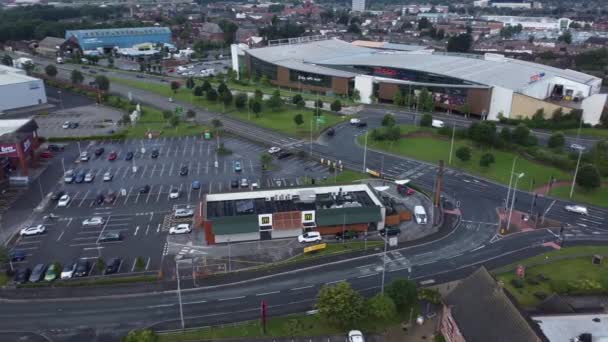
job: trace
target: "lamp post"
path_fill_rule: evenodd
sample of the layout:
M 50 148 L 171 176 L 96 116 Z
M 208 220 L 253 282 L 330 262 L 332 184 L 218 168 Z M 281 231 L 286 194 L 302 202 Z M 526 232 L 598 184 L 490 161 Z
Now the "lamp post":
M 520 179 L 525 175 L 522 171 L 522 173 L 519 173 L 515 179 L 515 183 L 513 188 L 513 192 L 509 214 L 506 230 L 509 231 L 512 214 L 515 200 L 517 184 L 519 179 Z
M 383 261 L 382 273 L 381 280 L 381 294 L 384 295 L 385 276 L 386 262 L 386 255 L 388 243 L 388 233 L 384 238 L 384 242 L 385 242 L 384 246 Z
M 453 120 L 453 126 L 451 139 L 450 152 L 449 156 L 449 160 L 448 164 L 450 164 L 451 165 L 453 149 L 454 145 L 455 131 L 455 117 Z
M 368 131 L 366 131 L 365 136 L 364 150 L 363 163 L 363 173 L 367 172 L 366 171 L 366 161 L 367 145 Z
M 509 206 L 509 200 L 514 172 L 516 162 L 519 156 L 520 155 L 516 155 L 514 159 L 513 158 L 512 169 L 510 175 L 510 179 L 508 189 L 507 197 L 505 201 L 505 211 Z
M 176 269 L 176 273 L 178 292 L 178 297 L 180 313 L 181 328 L 183 329 L 185 328 L 183 312 L 183 307 L 181 293 L 180 277 L 179 272 L 178 258 L 176 256 L 175 261 Z
M 578 148 L 579 152 L 579 153 L 575 170 L 574 176 L 572 182 L 570 191 L 569 198 L 572 198 L 575 184 L 576 179 L 578 172 L 579 167 L 582 155 L 584 148 Z

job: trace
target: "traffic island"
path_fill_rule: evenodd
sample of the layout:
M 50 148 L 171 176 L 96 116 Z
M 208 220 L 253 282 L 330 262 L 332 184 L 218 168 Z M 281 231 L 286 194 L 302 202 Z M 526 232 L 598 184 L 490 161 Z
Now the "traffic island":
M 540 215 L 530 216 L 529 213 L 516 210 L 510 211 L 503 208 L 497 208 L 497 212 L 499 219 L 499 235 L 504 236 L 517 233 L 527 232 L 542 229 L 555 229 L 559 230 L 562 224 L 558 221 L 546 218 Z M 511 217 L 509 221 L 509 214 L 511 214 Z

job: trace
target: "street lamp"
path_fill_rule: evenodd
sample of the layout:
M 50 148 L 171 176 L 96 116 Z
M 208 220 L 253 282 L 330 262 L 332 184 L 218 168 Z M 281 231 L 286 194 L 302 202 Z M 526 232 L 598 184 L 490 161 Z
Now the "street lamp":
M 456 120 L 454 116 L 453 121 L 453 125 L 451 141 L 450 150 L 449 158 L 449 162 L 447 162 L 451 165 L 452 158 L 452 154 L 454 145 L 455 131 L 455 122 Z
M 512 214 L 515 200 L 517 184 L 519 179 L 521 179 L 525 174 L 522 172 L 517 175 L 513 189 L 513 193 L 511 201 L 511 203 L 507 225 L 506 230 L 509 231 Z
M 364 150 L 363 163 L 363 173 L 366 173 L 366 162 L 367 144 L 368 136 L 368 132 L 366 129 L 365 136 Z
M 178 296 L 179 305 L 180 313 L 181 328 L 183 329 L 185 328 L 183 312 L 183 308 L 181 294 L 180 276 L 179 273 L 178 256 L 176 256 L 175 259 L 176 272 Z
M 386 234 L 386 235 L 384 238 L 384 243 L 383 264 L 382 268 L 381 285 L 381 294 L 384 295 L 385 276 L 386 262 L 386 257 L 388 242 L 388 234 Z
M 578 148 L 579 152 L 579 153 L 575 170 L 574 176 L 572 182 L 570 191 L 569 198 L 572 198 L 575 184 L 576 179 L 578 172 L 579 167 L 582 155 L 582 153 L 584 149 L 582 146 Z
M 510 174 L 510 179 L 508 189 L 507 197 L 505 201 L 505 211 L 509 206 L 509 200 L 510 196 L 511 188 L 514 172 L 516 162 L 519 156 L 520 155 L 516 155 L 513 160 L 511 173 Z

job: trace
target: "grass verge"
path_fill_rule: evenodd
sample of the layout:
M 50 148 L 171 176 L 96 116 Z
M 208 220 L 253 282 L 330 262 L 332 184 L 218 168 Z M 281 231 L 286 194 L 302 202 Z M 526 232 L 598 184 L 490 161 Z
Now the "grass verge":
M 371 177 L 366 174 L 359 172 L 344 169 L 343 171 L 328 175 L 327 179 L 324 180 L 320 183 L 328 185 L 333 184 L 351 183 L 363 179 L 367 179 Z
M 604 186 L 596 190 L 588 191 L 577 186 L 576 185 L 573 195 L 572 200 L 578 202 L 585 203 L 598 206 L 608 207 L 608 188 Z M 549 195 L 552 196 L 565 199 L 569 199 L 570 190 L 570 186 L 558 186 L 553 188 L 549 191 Z
M 91 286 L 110 285 L 145 282 L 152 282 L 158 280 L 158 276 L 154 275 L 136 275 L 138 276 L 118 277 L 106 277 L 94 279 L 78 280 L 59 280 L 52 282 L 27 283 L 17 286 L 20 288 L 27 288 L 50 287 L 50 286 L 57 287 L 70 287 Z
M 594 128 L 581 128 L 580 135 L 583 136 L 599 138 L 608 138 L 608 129 Z M 578 131 L 578 129 L 568 129 L 564 131 L 564 133 L 570 135 L 576 135 Z
M 312 259 L 345 253 L 363 250 L 368 249 L 372 249 L 383 245 L 383 241 L 368 241 L 367 243 L 363 241 L 351 241 L 353 242 L 335 243 L 327 244 L 326 248 L 318 251 L 306 254 L 302 254 L 294 257 L 285 261 L 286 263 L 304 261 Z

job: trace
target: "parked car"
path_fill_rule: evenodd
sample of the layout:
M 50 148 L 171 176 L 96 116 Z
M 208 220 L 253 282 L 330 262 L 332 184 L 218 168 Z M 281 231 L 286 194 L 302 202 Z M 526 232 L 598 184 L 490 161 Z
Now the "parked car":
M 236 180 L 231 180 L 231 184 L 230 182 L 231 188 L 237 188 L 239 187 L 239 183 L 238 179 L 234 179 Z
M 52 152 L 48 151 L 42 151 L 39 155 L 40 158 L 48 159 L 53 157 L 53 156 Z
M 304 243 L 319 242 L 322 240 L 320 233 L 315 231 L 311 231 L 300 235 L 298 236 L 298 240 L 300 243 Z
M 69 128 L 74 129 L 79 127 L 79 123 L 77 122 L 71 122 L 69 126 Z
M 139 192 L 141 194 L 148 193 L 150 190 L 150 186 L 148 185 L 144 185 L 140 187 Z
M 364 339 L 362 332 L 357 330 L 350 330 L 348 334 L 348 342 L 365 342 Z
M 188 175 L 189 169 L 188 171 L 188 167 L 184 165 L 185 166 L 181 166 L 180 171 L 180 176 L 184 176 Z
M 46 269 L 48 265 L 40 263 L 42 264 L 38 264 L 33 268 L 29 278 L 29 282 L 38 282 L 42 280 L 45 274 Z
M 64 150 L 64 146 L 55 144 L 49 144 L 47 148 L 49 151 L 56 152 L 60 152 Z
M 356 127 L 360 128 L 368 126 L 367 125 L 367 123 L 363 121 L 361 121 L 357 123 L 356 126 Z
M 434 119 L 433 118 L 431 126 L 435 128 L 442 128 L 446 125 L 445 124 L 442 120 L 438 120 Z
M 281 148 L 276 146 L 271 146 L 273 147 L 269 148 L 268 152 L 269 154 L 273 154 L 281 151 Z
M 58 278 L 59 274 L 59 272 L 58 265 L 54 264 L 50 264 L 45 273 L 44 278 L 45 281 L 52 281 Z
M 24 228 L 20 231 L 20 235 L 23 236 L 30 236 L 37 235 L 45 233 L 46 229 L 44 225 L 38 225 L 30 227 Z
M 96 197 L 95 202 L 98 206 L 99 205 L 103 203 L 105 198 L 103 194 L 99 194 Z
M 358 118 L 351 118 L 349 122 L 350 122 L 351 125 L 356 125 L 362 121 Z
M 51 200 L 56 201 L 58 201 L 65 193 L 65 192 L 61 190 L 54 192 L 51 196 Z
M 151 154 L 151 158 L 156 159 L 159 155 L 159 151 L 157 149 L 153 149 L 155 150 L 152 150 Z
M 257 182 L 253 182 L 252 184 L 251 182 L 251 189 L 259 189 L 259 184 Z
M 234 171 L 237 172 L 241 172 L 242 170 L 241 163 L 239 161 L 235 161 L 234 164 Z
M 286 151 L 284 151 L 282 152 L 277 155 L 277 159 L 284 159 L 289 157 L 293 155 L 293 153 Z
M 12 262 L 22 261 L 25 260 L 26 256 L 27 255 L 25 251 L 20 249 L 14 249 L 9 252 L 9 257 Z
M 84 170 L 80 170 L 76 175 L 74 180 L 76 184 L 77 183 L 83 183 L 86 175 L 86 172 Z
M 107 203 L 113 203 L 115 201 L 116 197 L 116 193 L 113 191 L 108 191 L 108 192 L 104 197 L 104 201 Z
M 102 147 L 100 147 L 96 149 L 94 153 L 96 154 L 94 155 L 98 157 L 100 156 L 104 153 L 105 149 Z
M 397 192 L 403 196 L 410 196 L 414 194 L 416 192 L 412 189 L 404 185 L 398 185 L 397 188 Z
M 114 231 L 106 231 L 101 234 L 98 240 L 101 243 L 106 242 L 119 241 L 122 239 L 122 235 L 118 232 Z
M 583 215 L 588 215 L 588 211 L 586 207 L 579 205 L 567 205 L 564 207 L 566 211 Z
M 63 129 L 69 129 L 70 127 L 70 121 L 65 121 L 62 126 Z
M 345 233 L 339 232 L 335 234 L 336 240 L 344 240 L 357 239 L 359 235 L 358 232 L 348 230 L 344 232 Z
M 58 202 L 57 206 L 60 207 L 67 207 L 71 199 L 70 199 L 69 195 L 65 194 L 66 195 L 61 196 Z
M 31 270 L 28 268 L 24 268 L 22 269 L 17 269 L 15 272 L 14 278 L 13 278 L 15 283 L 18 284 L 23 284 L 27 282 L 28 281 L 31 274 Z
M 105 274 L 110 274 L 117 273 L 121 264 L 121 259 L 119 258 L 112 258 L 107 261 L 104 273 Z
M 329 128 L 326 133 L 327 135 L 331 137 L 335 135 L 335 129 L 333 128 Z
M 133 159 L 134 153 L 130 151 L 126 153 L 125 160 L 129 161 Z
M 178 188 L 173 188 L 170 190 L 169 197 L 171 199 L 175 199 L 179 198 L 180 194 L 180 192 Z
M 170 234 L 186 234 L 191 232 L 191 229 L 189 224 L 177 224 L 179 225 L 170 228 L 169 233 Z
M 387 236 L 389 237 L 396 236 L 400 235 L 401 232 L 399 228 L 387 227 L 389 228 L 387 228 L 380 230 L 380 235 L 384 237 Z
M 191 209 L 177 209 L 174 213 L 174 217 L 177 218 L 182 218 L 191 217 L 194 215 L 194 211 Z
M 62 279 L 69 279 L 73 277 L 76 269 L 77 263 L 73 262 L 71 262 L 63 265 L 63 268 L 60 275 L 61 280 Z
M 105 172 L 103 176 L 103 181 L 106 182 L 111 181 L 113 178 L 113 174 L 109 172 Z
M 89 161 L 90 157 L 89 153 L 86 151 L 82 151 L 84 152 L 81 152 L 80 156 L 80 160 L 83 161 Z
M 103 218 L 104 217 L 96 216 L 84 220 L 82 223 L 83 226 L 98 226 L 103 225 L 105 221 Z
M 90 264 L 88 260 L 84 259 L 79 259 L 76 264 L 76 265 L 75 269 L 73 273 L 73 277 L 84 277 L 88 275 L 90 268 Z
M 74 172 L 73 170 L 69 170 L 65 172 L 64 177 L 64 181 L 66 184 L 70 184 L 70 183 L 74 182 L 75 176 Z
M 114 151 L 113 151 L 109 153 L 108 158 L 109 161 L 113 161 L 116 160 L 117 157 L 117 153 Z
M 248 180 L 245 178 L 241 179 L 240 187 L 241 186 L 243 188 L 247 188 L 249 185 Z
M 201 182 L 196 180 L 194 181 L 193 181 L 191 186 L 193 190 L 194 189 L 197 190 L 201 188 Z
M 88 174 L 87 172 L 84 178 L 84 182 L 89 183 L 93 181 L 95 176 L 94 175 L 92 172 L 88 172 Z

